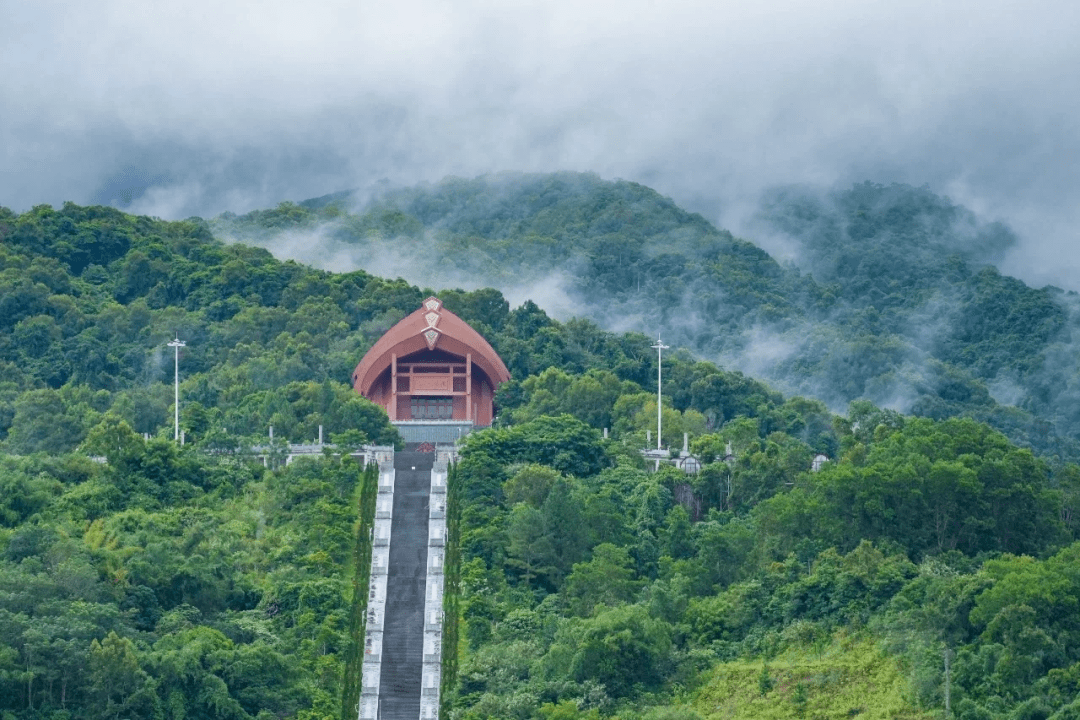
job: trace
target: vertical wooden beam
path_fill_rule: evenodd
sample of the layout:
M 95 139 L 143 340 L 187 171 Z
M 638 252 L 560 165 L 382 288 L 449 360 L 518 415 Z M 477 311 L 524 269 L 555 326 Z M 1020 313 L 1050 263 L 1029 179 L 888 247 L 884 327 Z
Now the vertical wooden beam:
M 472 367 L 471 352 L 466 354 L 466 395 L 465 418 L 467 420 L 471 420 L 472 416 L 472 397 L 471 393 Z
M 397 416 L 398 408 L 397 379 L 398 374 L 397 367 L 397 357 L 396 353 L 392 353 L 392 362 L 391 367 L 392 371 L 391 382 L 391 406 L 392 410 L 389 414 L 391 421 L 395 421 L 399 419 Z

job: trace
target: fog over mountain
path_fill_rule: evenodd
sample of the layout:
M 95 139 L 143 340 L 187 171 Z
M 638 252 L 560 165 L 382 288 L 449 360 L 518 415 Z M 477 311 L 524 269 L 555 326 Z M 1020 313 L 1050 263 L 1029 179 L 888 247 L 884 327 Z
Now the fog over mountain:
M 911 2 L 881 6 L 846 0 L 809 3 L 774 0 L 751 4 L 611 2 L 440 2 L 417 0 L 395 3 L 192 2 L 167 6 L 119 0 L 90 4 L 0 2 L 0 203 L 21 212 L 37 203 L 95 202 L 167 218 L 237 212 L 340 190 L 506 171 L 585 170 L 644 183 L 737 233 L 751 234 L 747 221 L 762 189 L 793 182 L 827 188 L 859 181 L 925 183 L 987 219 L 1005 219 L 1022 239 L 1003 267 L 1031 283 L 1079 288 L 1072 246 L 1080 220 L 1080 128 L 1075 121 L 1080 103 L 1080 47 L 1074 42 L 1080 7 L 1068 2 Z M 754 237 L 782 257 L 784 238 Z

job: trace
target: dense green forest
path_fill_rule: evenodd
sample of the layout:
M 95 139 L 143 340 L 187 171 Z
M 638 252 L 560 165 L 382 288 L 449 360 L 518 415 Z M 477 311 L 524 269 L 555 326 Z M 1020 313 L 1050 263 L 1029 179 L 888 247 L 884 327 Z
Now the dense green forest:
M 588 317 L 607 329 L 663 333 L 665 341 L 769 382 L 784 392 L 816 397 L 838 412 L 858 398 L 908 413 L 939 419 L 960 415 L 988 421 L 1018 443 L 1061 458 L 1080 458 L 1080 380 L 1074 336 L 1080 327 L 1076 295 L 1051 287 L 1036 289 L 1002 274 L 994 265 L 1017 240 L 1007 227 L 985 222 L 926 188 L 866 183 L 828 194 L 788 188 L 764 197 L 754 225 L 762 235 L 782 237 L 795 258 L 780 264 L 751 241 L 737 238 L 644 186 L 574 173 L 459 178 L 383 193 L 362 202 L 346 193 L 212 221 L 217 234 L 287 252 L 290 242 L 418 278 L 445 278 L 446 284 L 470 282 L 516 292 L 525 287 L 569 301 L 575 316 Z
M 678 350 L 664 356 L 664 428 L 676 448 L 684 432 L 705 466 L 698 475 L 645 468 L 638 451 L 656 420 L 656 354 L 645 334 L 609 332 L 589 319 L 553 320 L 531 301 L 513 308 L 497 290 L 438 290 L 446 306 L 486 335 L 515 377 L 500 389 L 498 426 L 470 436 L 452 473 L 457 589 L 448 597 L 453 657 L 443 696 L 449 718 L 936 717 L 949 707 L 957 718 L 1080 718 L 1080 526 L 1080 471 L 1056 445 L 1020 446 L 958 405 L 914 418 L 857 399 L 838 417 L 820 400 L 782 394 L 757 380 Z M 355 685 L 357 606 L 363 595 L 364 488 L 372 483 L 355 462 L 330 457 L 268 468 L 244 454 L 274 427 L 275 442 L 311 440 L 321 424 L 342 445 L 400 440 L 382 413 L 343 383 L 366 348 L 432 290 L 359 272 L 331 273 L 276 259 L 266 250 L 221 242 L 203 221 L 168 222 L 68 204 L 0 215 L 0 714 L 15 718 L 348 718 Z M 823 286 L 629 183 L 613 187 L 645 196 L 643 216 L 669 214 L 670 247 L 691 252 L 702 237 L 715 238 L 725 269 L 747 284 L 744 314 L 786 305 L 795 318 Z M 244 220 L 257 230 L 277 222 L 378 224 L 365 237 L 426 237 L 427 215 L 351 214 L 328 202 L 279 208 Z M 180 357 L 184 447 L 172 443 L 172 355 L 164 345 L 176 333 L 188 343 Z M 985 388 L 971 367 L 947 359 L 935 361 L 959 388 Z M 987 402 L 988 411 L 1016 419 L 1009 431 L 1028 432 L 1037 416 Z M 580 227 L 585 221 L 551 210 L 551 226 Z M 763 286 L 777 291 L 771 304 L 752 300 Z M 551 180 L 597 186 L 589 175 Z M 818 452 L 831 458 L 818 473 L 810 470 Z M 1054 308 L 1068 306 L 1049 290 Z
M 693 442 L 703 457 L 732 442 L 735 459 L 710 462 L 697 477 L 670 468 L 646 473 L 622 444 L 603 441 L 596 430 L 577 418 L 544 416 L 470 438 L 454 479 L 460 485 L 463 651 L 453 704 L 463 717 L 555 717 L 739 717 L 931 717 L 944 708 L 944 655 L 951 659 L 950 706 L 958 718 L 1073 718 L 1080 712 L 1080 659 L 1075 608 L 1080 592 L 1076 514 L 1080 476 L 1074 465 L 1052 475 L 1044 463 L 976 420 L 906 418 L 859 402 L 830 428 L 840 456 L 817 473 L 809 472 L 812 445 L 804 441 L 820 407 L 797 398 L 739 418 Z

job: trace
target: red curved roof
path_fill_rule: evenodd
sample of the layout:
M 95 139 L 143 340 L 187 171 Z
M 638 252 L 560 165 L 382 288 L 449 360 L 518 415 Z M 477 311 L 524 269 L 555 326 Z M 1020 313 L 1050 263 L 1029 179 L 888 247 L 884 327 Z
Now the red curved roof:
M 401 358 L 426 349 L 439 349 L 464 358 L 468 353 L 472 353 L 472 362 L 479 366 L 496 387 L 511 378 L 504 363 L 487 341 L 462 319 L 445 309 L 436 297 L 428 297 L 419 309 L 403 319 L 383 335 L 365 355 L 353 372 L 353 388 L 368 397 L 375 381 L 391 365 L 393 353 Z

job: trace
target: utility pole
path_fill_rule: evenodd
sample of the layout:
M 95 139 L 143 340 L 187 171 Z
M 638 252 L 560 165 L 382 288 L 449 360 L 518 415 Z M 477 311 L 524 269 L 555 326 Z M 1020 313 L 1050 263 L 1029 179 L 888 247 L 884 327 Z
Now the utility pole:
M 180 341 L 176 333 L 174 340 L 169 342 L 167 345 L 174 348 L 174 441 L 179 441 L 179 400 L 178 357 L 179 349 L 186 346 L 185 341 Z
M 658 333 L 658 340 L 656 344 L 650 347 L 658 350 L 658 381 L 657 434 L 657 451 L 662 449 L 661 441 L 662 423 L 662 350 L 670 347 L 663 344 Z
M 951 718 L 951 668 L 952 650 L 946 645 L 943 652 L 944 662 L 944 675 L 945 683 L 944 692 L 945 718 Z

